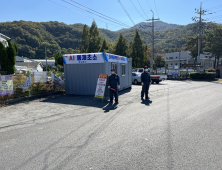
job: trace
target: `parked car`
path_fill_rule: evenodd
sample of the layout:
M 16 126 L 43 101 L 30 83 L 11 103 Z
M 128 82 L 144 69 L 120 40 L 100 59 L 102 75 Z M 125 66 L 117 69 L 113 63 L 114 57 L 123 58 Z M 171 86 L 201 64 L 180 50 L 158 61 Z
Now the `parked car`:
M 160 78 L 162 81 L 167 80 L 167 75 L 160 75 Z
M 136 68 L 132 70 L 134 71 L 132 72 L 138 73 L 136 72 L 140 73 L 143 73 L 144 72 L 144 68 Z
M 132 76 L 132 83 L 134 83 L 136 85 L 140 83 L 141 83 L 141 73 L 138 72 L 134 73 L 133 71 Z
M 141 83 L 141 74 L 143 73 L 137 72 L 133 72 L 132 75 L 132 83 L 134 83 L 136 85 Z M 156 84 L 160 84 L 158 83 L 162 81 L 162 78 L 161 80 L 160 75 L 153 75 L 149 76 L 151 77 L 151 82 L 153 85 L 155 81 Z

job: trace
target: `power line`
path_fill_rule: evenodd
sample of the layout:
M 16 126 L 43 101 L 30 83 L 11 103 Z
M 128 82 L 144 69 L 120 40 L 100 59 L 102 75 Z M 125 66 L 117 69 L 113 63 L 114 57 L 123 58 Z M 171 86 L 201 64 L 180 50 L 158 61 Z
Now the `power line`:
M 64 6 L 55 2 L 51 0 L 49 0 L 49 1 L 54 3 L 58 5 L 68 9 L 75 12 L 84 16 L 89 17 L 94 19 L 94 17 L 89 16 L 74 10 Z M 121 28 L 126 28 L 121 26 L 115 25 L 110 23 L 110 25 L 111 25 Z M 103 20 L 95 19 L 97 20 L 104 23 L 108 23 L 103 21 L 101 21 Z
M 121 24 L 127 25 L 123 23 L 122 22 L 112 18 L 101 13 L 96 11 L 81 4 L 73 0 L 69 0 L 83 7 L 88 9 L 101 15 L 108 18 L 120 23 Z
M 157 11 L 156 4 L 155 0 L 154 1 L 154 2 L 157 14 L 157 15 L 159 19 L 159 16 Z
M 144 11 L 139 1 L 139 0 L 136 1 L 139 3 L 139 4 L 143 12 L 146 16 L 148 19 L 148 17 Z
M 123 5 L 120 0 L 117 1 L 120 3 L 120 4 L 122 8 L 128 16 L 131 21 L 133 24 L 134 26 L 135 24 L 132 19 Z
M 218 15 L 220 16 L 217 16 L 209 18 L 209 19 L 216 18 L 221 18 L 222 16 L 222 15 Z
M 152 10 L 149 4 L 148 0 L 147 1 L 148 5 L 150 9 L 151 10 Z
M 130 0 L 132 4 L 139 14 L 145 19 L 141 14 L 133 3 L 132 0 Z
M 61 0 L 71 5 L 81 9 L 85 11 L 94 15 L 99 16 L 99 17 L 109 21 L 123 26 L 123 24 L 119 24 L 118 22 L 114 21 L 111 20 L 99 15 L 87 10 L 77 6 L 71 3 L 66 1 L 67 0 Z M 129 25 L 128 27 L 130 27 Z M 124 25 L 125 27 L 125 24 Z
M 222 7 L 222 5 L 219 5 L 214 7 L 208 8 L 211 10 L 217 8 L 215 9 Z

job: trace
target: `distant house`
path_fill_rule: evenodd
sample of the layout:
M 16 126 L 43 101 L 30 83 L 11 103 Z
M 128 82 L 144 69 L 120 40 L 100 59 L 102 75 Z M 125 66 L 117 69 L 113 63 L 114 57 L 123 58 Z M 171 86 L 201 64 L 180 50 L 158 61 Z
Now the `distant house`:
M 43 65 L 41 63 L 37 62 L 16 62 L 15 65 L 16 68 L 25 68 L 26 66 L 27 70 L 28 71 L 34 70 L 32 71 L 37 70 L 38 72 L 42 72 L 43 70 Z
M 5 36 L 5 35 L 0 33 L 0 43 L 1 41 L 6 48 L 8 45 L 7 39 L 11 39 L 9 37 Z
M 47 65 L 50 66 L 54 67 L 55 65 L 55 60 L 48 59 L 47 61 Z M 46 60 L 44 60 L 40 59 L 42 60 L 38 59 L 40 60 L 34 59 L 34 61 L 39 62 L 41 62 L 45 67 L 46 65 Z
M 21 56 L 23 57 L 17 56 L 16 57 L 16 62 L 36 62 L 33 60 L 28 58 Z
M 180 67 L 181 65 L 181 69 L 186 69 L 182 67 L 182 65 L 187 63 L 188 60 L 188 64 L 194 64 L 195 60 L 189 53 L 189 51 L 184 51 L 180 53 L 180 60 L 179 57 L 179 52 L 169 53 L 165 53 L 164 57 L 167 65 L 169 69 L 172 69 L 176 67 Z M 214 65 L 214 57 L 210 57 L 212 56 L 208 54 L 209 55 L 200 54 L 200 63 L 197 64 L 201 64 L 201 70 L 207 69 L 207 68 L 215 66 Z M 196 67 L 189 67 L 189 69 L 196 69 Z

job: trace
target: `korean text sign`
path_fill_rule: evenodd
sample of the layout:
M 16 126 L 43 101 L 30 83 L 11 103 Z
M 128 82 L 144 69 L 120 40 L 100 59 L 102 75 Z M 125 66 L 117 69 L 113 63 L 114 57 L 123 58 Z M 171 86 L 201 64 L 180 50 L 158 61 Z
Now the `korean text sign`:
M 66 64 L 81 64 L 98 63 L 104 63 L 104 57 L 103 53 L 88 53 L 84 54 L 67 54 L 63 55 L 63 63 Z
M 127 63 L 128 59 L 127 57 L 120 56 L 112 54 L 106 53 L 105 52 L 106 56 L 106 60 L 107 62 L 122 63 Z
M 107 79 L 107 75 L 105 74 L 99 74 L 96 88 L 95 95 L 96 98 L 102 98 L 103 100 L 104 96 L 105 90 Z
M 11 75 L 2 75 L 4 76 L 0 76 L 0 96 L 8 95 L 9 94 L 13 94 L 13 76 Z

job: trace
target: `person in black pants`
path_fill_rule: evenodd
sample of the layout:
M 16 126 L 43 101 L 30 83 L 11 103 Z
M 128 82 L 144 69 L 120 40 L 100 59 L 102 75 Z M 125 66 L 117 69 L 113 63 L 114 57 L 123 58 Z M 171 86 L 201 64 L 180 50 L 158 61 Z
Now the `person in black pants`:
M 148 94 L 149 86 L 151 85 L 151 81 L 150 74 L 148 72 L 148 68 L 146 65 L 144 68 L 144 71 L 141 75 L 141 81 L 142 87 L 141 96 L 141 100 L 143 100 L 144 94 L 145 92 L 146 99 L 149 99 Z
M 116 74 L 115 69 L 112 69 L 111 72 L 112 73 L 108 78 L 108 87 L 110 90 L 110 104 L 114 103 L 113 102 L 113 94 L 115 97 L 115 103 L 118 104 L 118 89 L 120 89 L 120 85 L 119 76 Z

